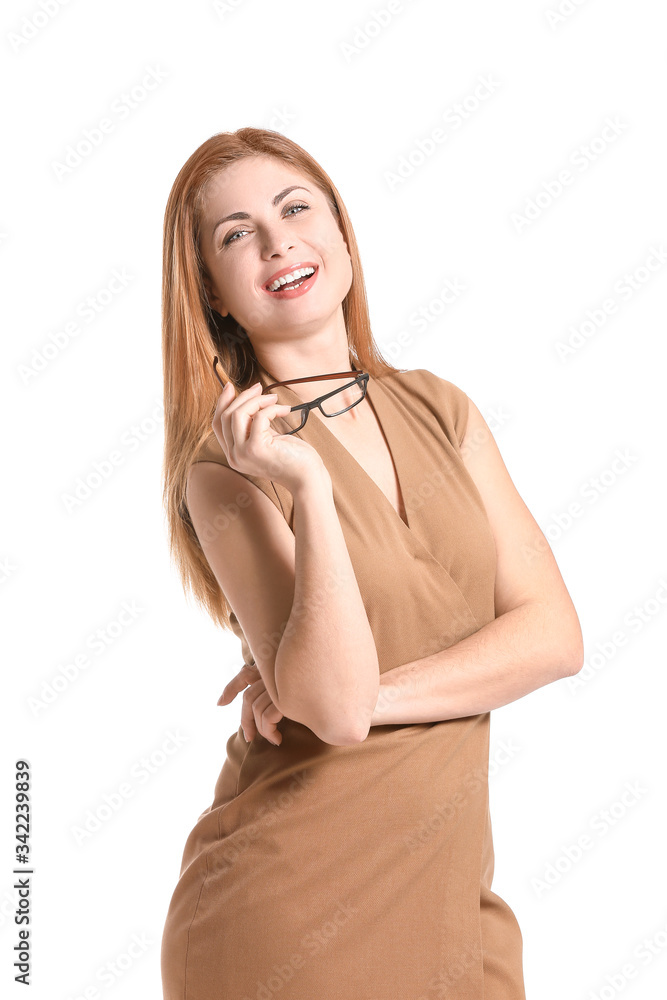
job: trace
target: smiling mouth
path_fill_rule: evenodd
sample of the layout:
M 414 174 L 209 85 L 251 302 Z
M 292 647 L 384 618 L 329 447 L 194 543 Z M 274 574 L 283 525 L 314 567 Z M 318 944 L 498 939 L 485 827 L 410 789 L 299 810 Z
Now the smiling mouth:
M 272 288 L 269 286 L 265 286 L 267 291 L 271 293 L 279 292 L 285 290 L 293 290 L 297 288 L 306 281 L 314 277 L 318 270 L 317 266 L 312 269 L 309 267 L 302 269 L 308 271 L 308 273 L 298 276 L 288 283 L 280 283 L 277 288 Z

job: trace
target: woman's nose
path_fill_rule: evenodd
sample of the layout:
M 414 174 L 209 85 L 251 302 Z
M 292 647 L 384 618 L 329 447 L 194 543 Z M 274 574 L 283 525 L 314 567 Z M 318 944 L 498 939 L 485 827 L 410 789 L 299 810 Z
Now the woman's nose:
M 268 228 L 263 237 L 263 253 L 267 259 L 276 254 L 285 255 L 294 249 L 295 245 L 290 241 L 290 237 L 281 233 L 276 229 Z

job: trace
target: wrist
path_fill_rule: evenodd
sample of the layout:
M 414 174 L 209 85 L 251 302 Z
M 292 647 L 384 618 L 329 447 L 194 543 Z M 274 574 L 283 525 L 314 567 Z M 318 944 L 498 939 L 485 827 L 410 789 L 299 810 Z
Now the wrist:
M 332 481 L 328 471 L 323 463 L 308 470 L 306 474 L 299 479 L 289 484 L 288 488 L 292 494 L 295 502 L 312 499 L 332 494 Z
M 380 674 L 378 695 L 371 719 L 371 726 L 394 724 L 396 722 L 392 710 L 399 697 L 398 689 L 389 681 L 388 674 L 391 674 L 391 670 Z

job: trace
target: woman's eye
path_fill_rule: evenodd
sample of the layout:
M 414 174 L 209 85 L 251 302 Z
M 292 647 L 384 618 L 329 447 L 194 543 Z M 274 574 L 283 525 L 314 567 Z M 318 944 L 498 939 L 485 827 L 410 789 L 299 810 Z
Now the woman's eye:
M 286 208 L 284 214 L 287 215 L 292 214 L 294 209 L 304 210 L 305 209 L 310 209 L 308 205 L 304 203 L 295 203 Z M 232 242 L 236 241 L 235 238 L 248 230 L 237 230 L 230 234 L 223 242 L 223 246 L 229 245 Z M 300 211 L 293 214 L 301 214 Z
M 303 209 L 307 209 L 310 207 L 309 206 L 303 203 L 298 203 L 291 205 L 285 214 L 289 214 L 290 213 L 292 209 L 296 208 Z M 299 214 L 301 213 L 296 213 Z
M 239 230 L 241 231 L 236 231 L 231 234 L 225 240 L 223 244 L 223 245 L 227 245 L 233 241 L 234 237 L 235 237 L 241 233 L 246 231 L 244 230 Z

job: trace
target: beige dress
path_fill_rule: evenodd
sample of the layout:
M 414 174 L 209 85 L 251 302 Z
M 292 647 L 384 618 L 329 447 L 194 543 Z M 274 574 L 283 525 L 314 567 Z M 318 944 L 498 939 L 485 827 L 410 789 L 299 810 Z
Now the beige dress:
M 162 937 L 162 975 L 165 1000 L 508 1000 L 525 1000 L 522 967 L 522 935 L 513 911 L 491 888 L 494 860 L 488 801 L 489 713 L 445 721 L 373 726 L 364 742 L 347 746 L 326 745 L 307 727 L 285 717 L 278 724 L 283 743 L 276 747 L 259 734 L 247 745 L 240 728 L 230 736 L 211 805 L 201 813 L 187 839 Z M 467 420 L 468 397 L 456 385 L 422 369 L 369 378 L 367 391 L 391 451 L 405 504 L 407 523 L 322 419 L 311 415 L 300 435 L 319 452 L 332 478 L 335 504 L 377 648 L 381 672 L 447 648 L 494 620 L 495 545 L 481 497 L 462 460 L 460 446 Z M 278 483 L 248 476 L 270 498 L 293 528 L 292 495 Z M 213 432 L 194 460 L 227 463 Z M 245 663 L 255 662 L 238 622 L 232 618 Z M 302 402 L 290 388 L 278 387 L 278 402 Z M 262 372 L 264 386 L 273 380 Z

